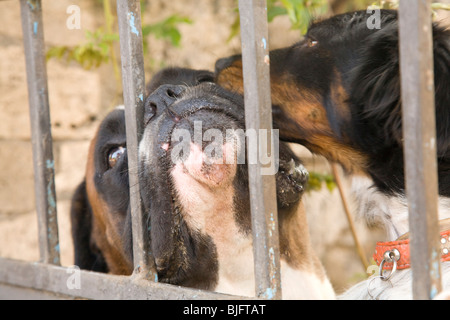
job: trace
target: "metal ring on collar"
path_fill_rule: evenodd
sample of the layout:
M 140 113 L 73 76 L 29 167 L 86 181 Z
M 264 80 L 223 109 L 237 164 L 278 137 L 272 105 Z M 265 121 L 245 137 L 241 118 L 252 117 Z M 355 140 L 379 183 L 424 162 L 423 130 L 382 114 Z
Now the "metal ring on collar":
M 400 252 L 396 249 L 392 249 L 394 250 L 386 251 L 384 254 L 384 258 L 380 264 L 379 272 L 381 280 L 386 281 L 390 279 L 397 269 L 397 262 L 400 258 Z M 393 266 L 391 271 L 387 276 L 383 275 L 383 267 L 385 262 L 393 263 Z

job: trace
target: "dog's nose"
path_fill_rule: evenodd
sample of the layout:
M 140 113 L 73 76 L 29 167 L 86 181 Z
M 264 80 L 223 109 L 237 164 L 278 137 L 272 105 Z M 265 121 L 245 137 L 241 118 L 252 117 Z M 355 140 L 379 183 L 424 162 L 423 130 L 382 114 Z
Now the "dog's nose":
M 156 116 L 166 111 L 170 111 L 169 107 L 180 97 L 182 93 L 187 87 L 183 85 L 163 85 L 159 87 L 148 96 L 145 102 L 144 109 L 145 107 L 144 122 L 146 126 L 151 119 L 152 119 Z

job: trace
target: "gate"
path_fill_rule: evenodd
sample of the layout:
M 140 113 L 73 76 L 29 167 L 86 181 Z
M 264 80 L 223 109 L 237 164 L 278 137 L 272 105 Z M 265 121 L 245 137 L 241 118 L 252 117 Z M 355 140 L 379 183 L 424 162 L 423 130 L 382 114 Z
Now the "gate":
M 38 217 L 40 261 L 33 263 L 24 262 L 0 257 L 0 285 L 19 287 L 48 292 L 65 296 L 93 299 L 238 299 L 246 298 L 181 287 L 155 282 L 156 271 L 153 259 L 149 256 L 148 237 L 140 196 L 140 186 L 137 171 L 139 138 L 143 130 L 142 124 L 144 105 L 145 84 L 139 0 L 117 0 L 127 137 L 133 239 L 134 273 L 130 276 L 119 276 L 61 267 L 60 260 L 53 159 L 43 33 L 41 0 L 20 0 L 28 86 L 35 179 L 36 208 Z M 413 274 L 413 299 L 429 299 L 441 290 L 439 243 L 437 204 L 437 171 L 435 142 L 435 130 L 433 60 L 431 30 L 431 1 L 412 1 L 400 0 L 400 45 L 406 178 L 407 193 L 410 211 L 411 251 Z M 269 55 L 266 0 L 239 0 L 244 77 L 246 128 L 272 130 L 269 66 L 264 58 Z M 270 232 L 277 217 L 276 193 L 274 176 L 260 175 L 262 164 L 249 164 L 249 180 L 254 250 L 255 298 L 281 299 L 281 289 L 278 233 Z M 74 271 L 78 272 L 83 284 L 76 289 L 68 285 L 67 280 Z

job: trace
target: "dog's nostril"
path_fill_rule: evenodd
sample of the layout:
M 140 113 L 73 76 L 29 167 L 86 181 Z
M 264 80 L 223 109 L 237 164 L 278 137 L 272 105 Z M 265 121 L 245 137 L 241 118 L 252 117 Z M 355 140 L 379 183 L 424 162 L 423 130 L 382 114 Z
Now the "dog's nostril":
M 166 92 L 169 97 L 173 98 L 177 98 L 178 96 L 178 94 L 176 92 L 169 88 Z
M 181 85 L 166 85 L 161 87 L 161 93 L 163 97 L 161 98 L 165 99 L 167 105 L 169 105 L 182 96 L 182 94 L 186 88 L 185 86 Z
M 157 111 L 157 104 L 153 102 L 148 102 L 150 103 L 146 103 L 145 107 L 145 111 L 144 120 L 145 125 L 147 125 L 152 118 L 156 115 Z
M 152 118 L 156 113 L 157 109 L 157 105 L 156 104 L 152 102 L 151 104 L 150 102 L 149 109 L 149 113 Z

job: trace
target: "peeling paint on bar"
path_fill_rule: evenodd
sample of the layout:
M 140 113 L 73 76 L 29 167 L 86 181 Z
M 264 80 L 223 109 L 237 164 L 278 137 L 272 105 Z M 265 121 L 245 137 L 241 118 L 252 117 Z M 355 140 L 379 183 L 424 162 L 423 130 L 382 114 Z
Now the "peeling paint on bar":
M 28 0 L 27 3 L 29 7 L 32 11 L 36 8 L 36 0 Z
M 48 210 L 47 212 L 49 221 L 54 221 L 51 219 L 54 219 L 54 215 L 56 214 L 56 203 L 54 191 L 55 189 L 54 184 L 54 180 L 52 179 L 48 182 L 47 191 L 47 196 Z
M 138 36 L 139 36 L 139 32 L 135 25 L 135 19 L 134 14 L 133 12 L 129 12 L 128 14 L 130 27 L 131 28 L 131 32 L 137 35 Z
M 49 169 L 54 169 L 54 160 L 52 159 L 47 159 L 46 162 L 46 168 Z

